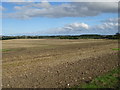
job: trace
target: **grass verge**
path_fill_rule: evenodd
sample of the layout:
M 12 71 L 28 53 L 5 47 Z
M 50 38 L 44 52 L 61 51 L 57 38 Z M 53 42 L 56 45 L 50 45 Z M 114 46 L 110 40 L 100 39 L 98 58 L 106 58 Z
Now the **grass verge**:
M 0 51 L 4 52 L 8 51 L 12 51 L 9 49 L 1 49 Z
M 114 48 L 111 50 L 120 50 L 120 48 Z
M 76 87 L 77 88 L 115 88 L 116 90 L 120 90 L 119 84 L 120 82 L 120 78 L 119 74 L 120 72 L 120 68 L 117 68 L 113 70 L 104 75 L 97 77 L 90 82 Z M 75 90 L 75 89 L 76 88 L 72 89 Z

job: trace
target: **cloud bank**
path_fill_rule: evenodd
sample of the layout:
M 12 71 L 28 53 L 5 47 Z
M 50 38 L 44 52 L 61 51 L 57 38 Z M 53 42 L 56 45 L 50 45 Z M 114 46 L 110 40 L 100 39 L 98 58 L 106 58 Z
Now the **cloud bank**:
M 113 33 L 118 32 L 118 25 L 117 18 L 111 18 L 107 20 L 102 23 L 102 24 L 91 26 L 85 23 L 74 23 L 66 25 L 63 27 L 54 29 L 50 31 L 50 29 L 48 33 L 55 34 L 82 34 L 89 33 L 93 33 L 100 34 L 98 33 L 103 34 L 115 34 Z M 110 22 L 107 21 L 111 20 L 110 21 Z
M 47 0 L 50 2 L 69 2 L 67 1 L 72 2 L 118 2 L 120 0 Z M 0 1 L 5 2 L 36 2 L 47 1 L 45 0 L 0 0 Z
M 39 3 L 31 3 L 24 5 L 20 6 L 16 6 L 14 7 L 15 11 L 14 13 L 8 13 L 4 15 L 5 17 L 21 19 L 28 19 L 36 17 L 43 17 L 54 18 L 71 17 L 82 17 L 95 16 L 99 15 L 103 13 L 117 13 L 118 11 L 118 3 L 114 2 L 93 2 L 95 3 L 91 2 L 78 2 L 64 3 L 57 5 L 52 5 L 51 3 L 47 2 L 43 2 Z

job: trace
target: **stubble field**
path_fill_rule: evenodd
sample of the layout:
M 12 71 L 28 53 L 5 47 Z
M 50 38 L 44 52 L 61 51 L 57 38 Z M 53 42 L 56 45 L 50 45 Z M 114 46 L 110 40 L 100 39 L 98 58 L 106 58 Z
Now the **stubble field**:
M 52 39 L 16 39 L 12 40 L 6 40 L 2 41 L 2 46 L 3 44 L 2 50 L 3 54 L 2 57 L 3 61 L 2 62 L 2 72 L 3 88 L 54 88 L 58 88 L 73 87 L 80 84 L 89 82 L 94 78 L 98 76 L 102 75 L 115 68 L 118 66 L 118 52 L 117 50 L 113 50 L 113 48 L 118 48 L 118 41 L 116 40 L 112 40 L 92 39 L 82 39 L 78 40 Z

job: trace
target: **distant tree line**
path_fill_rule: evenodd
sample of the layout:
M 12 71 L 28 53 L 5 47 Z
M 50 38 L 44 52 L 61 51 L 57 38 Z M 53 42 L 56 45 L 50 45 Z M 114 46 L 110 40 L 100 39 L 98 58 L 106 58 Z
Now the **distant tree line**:
M 64 35 L 54 36 L 24 36 L 26 35 L 22 36 L 4 36 L 0 37 L 0 40 L 4 40 L 13 39 L 120 39 L 120 33 L 116 33 L 115 35 L 99 35 L 95 34 L 91 35 L 66 35 L 62 36 Z

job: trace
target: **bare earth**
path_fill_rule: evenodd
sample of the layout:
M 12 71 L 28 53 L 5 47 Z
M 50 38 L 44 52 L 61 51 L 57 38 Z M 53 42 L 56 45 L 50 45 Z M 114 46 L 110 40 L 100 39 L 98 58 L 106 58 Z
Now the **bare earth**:
M 54 88 L 58 88 L 73 87 L 77 85 L 79 85 L 83 83 L 87 83 L 91 80 L 97 76 L 104 74 L 112 69 L 117 67 L 118 63 L 118 57 L 117 53 L 118 51 L 111 49 L 119 47 L 118 46 L 118 44 L 117 40 L 97 40 L 91 39 L 77 40 L 73 40 L 45 39 L 17 39 L 15 40 L 5 40 L 2 42 L 4 51 L 5 50 L 9 50 L 3 52 L 3 61 L 2 65 L 3 71 L 2 77 L 3 81 L 3 88 Z

